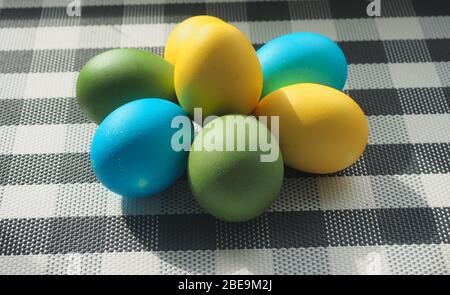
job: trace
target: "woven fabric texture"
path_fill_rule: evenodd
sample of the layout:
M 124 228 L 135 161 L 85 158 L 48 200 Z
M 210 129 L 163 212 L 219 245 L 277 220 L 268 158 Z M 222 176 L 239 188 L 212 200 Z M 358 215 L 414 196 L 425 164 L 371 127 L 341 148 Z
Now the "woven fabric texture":
M 30 1 L 2 0 L 0 12 L 0 274 L 450 274 L 450 4 L 448 0 L 381 0 L 381 17 L 368 17 L 366 13 L 367 0 L 272 1 L 205 1 L 185 0 L 81 1 L 81 17 L 67 15 L 66 6 L 70 1 Z M 80 111 L 74 98 L 74 85 L 79 70 L 88 59 L 107 49 L 122 47 L 144 48 L 162 55 L 165 41 L 176 23 L 190 16 L 200 14 L 215 15 L 238 26 L 257 48 L 274 37 L 294 31 L 319 32 L 337 41 L 346 54 L 349 65 L 349 77 L 345 90 L 363 107 L 369 122 L 369 144 L 363 156 L 355 165 L 335 175 L 313 176 L 286 169 L 284 184 L 279 199 L 266 214 L 251 222 L 236 224 L 221 222 L 204 213 L 194 201 L 185 177 L 159 196 L 140 200 L 125 200 L 103 188 L 90 170 L 89 145 L 96 127 Z

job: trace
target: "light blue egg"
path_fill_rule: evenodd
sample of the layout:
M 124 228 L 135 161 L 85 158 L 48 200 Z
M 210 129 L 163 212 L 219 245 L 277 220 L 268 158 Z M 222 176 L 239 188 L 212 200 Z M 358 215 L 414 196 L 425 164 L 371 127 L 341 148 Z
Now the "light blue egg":
M 182 127 L 186 128 L 191 135 L 190 145 L 193 137 L 193 127 L 185 112 L 178 105 L 163 99 L 154 99 L 147 98 L 134 101 L 121 106 L 106 117 L 96 131 L 91 146 L 91 162 L 95 174 L 102 184 L 115 193 L 128 197 L 144 197 L 151 196 L 160 192 L 167 188 L 183 174 L 186 168 L 188 151 L 177 151 L 173 148 L 172 139 L 175 133 L 180 131 Z M 179 128 L 171 128 L 172 119 L 178 116 L 186 117 L 186 124 L 175 125 Z M 181 141 L 190 139 L 181 136 Z
M 257 55 L 261 64 L 263 72 L 263 88 L 262 97 L 282 87 L 293 84 L 302 83 L 314 83 L 326 85 L 342 91 L 347 78 L 347 62 L 344 54 L 337 44 L 330 39 L 317 33 L 302 32 L 288 34 L 279 37 L 268 42 L 257 51 Z

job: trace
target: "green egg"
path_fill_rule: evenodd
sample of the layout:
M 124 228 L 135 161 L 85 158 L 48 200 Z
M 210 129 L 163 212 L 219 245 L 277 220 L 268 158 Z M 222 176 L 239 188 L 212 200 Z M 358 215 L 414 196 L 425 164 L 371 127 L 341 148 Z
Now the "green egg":
M 94 57 L 85 64 L 81 70 L 76 83 L 76 96 L 80 107 L 89 119 L 95 123 L 99 124 L 109 114 L 120 106 L 137 99 L 142 98 L 163 98 L 171 101 L 176 102 L 173 80 L 174 69 L 172 65 L 160 57 L 147 51 L 136 49 L 114 49 L 102 53 Z
M 240 115 L 227 115 L 213 120 L 202 129 L 195 139 L 190 152 L 188 162 L 188 178 L 193 195 L 203 209 L 217 218 L 226 221 L 235 222 L 248 221 L 264 213 L 278 197 L 282 185 L 284 168 L 281 152 L 274 136 L 264 125 L 253 117 L 248 117 Z M 266 142 L 271 144 L 260 145 Z M 266 134 L 265 138 L 260 134 Z

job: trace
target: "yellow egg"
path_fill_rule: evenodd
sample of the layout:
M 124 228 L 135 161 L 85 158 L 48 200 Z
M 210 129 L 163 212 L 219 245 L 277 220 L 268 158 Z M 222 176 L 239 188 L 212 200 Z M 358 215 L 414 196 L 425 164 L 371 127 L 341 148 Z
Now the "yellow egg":
M 169 36 L 166 44 L 164 53 L 164 57 L 169 63 L 175 64 L 177 59 L 178 54 L 181 48 L 188 38 L 195 34 L 196 30 L 207 24 L 215 22 L 224 22 L 220 19 L 212 16 L 202 15 L 191 17 L 178 24 L 174 29 Z
M 192 115 L 194 108 L 202 108 L 203 117 L 210 115 L 241 114 L 251 114 L 257 104 L 262 90 L 262 70 L 254 49 L 244 34 L 232 25 L 226 23 L 216 22 L 207 25 L 196 31 L 195 35 L 188 39 L 178 57 L 174 75 L 174 83 L 178 99 L 183 109 Z
M 333 88 L 317 84 L 307 83 L 291 85 L 281 88 L 269 94 L 261 100 L 255 111 L 255 116 L 279 116 L 279 140 L 285 164 L 295 169 L 311 173 L 323 174 L 337 172 L 350 166 L 361 156 L 368 142 L 368 124 L 363 112 L 356 102 L 344 93 Z

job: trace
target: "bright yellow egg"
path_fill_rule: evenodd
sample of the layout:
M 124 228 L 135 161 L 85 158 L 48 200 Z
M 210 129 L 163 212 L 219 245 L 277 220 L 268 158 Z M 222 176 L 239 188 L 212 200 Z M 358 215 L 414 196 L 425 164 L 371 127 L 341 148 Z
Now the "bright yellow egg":
M 207 24 L 215 22 L 224 22 L 220 19 L 212 16 L 203 15 L 191 17 L 178 24 L 171 33 L 166 43 L 164 54 L 164 58 L 169 62 L 175 65 L 179 51 L 188 38 L 195 34 L 196 30 Z
M 279 116 L 279 140 L 285 164 L 295 169 L 311 173 L 323 174 L 337 172 L 350 166 L 361 156 L 368 142 L 368 124 L 363 112 L 356 102 L 344 93 L 333 88 L 317 84 L 306 83 L 292 85 L 281 88 L 269 94 L 261 100 L 255 111 L 255 116 Z
M 257 104 L 262 90 L 262 70 L 254 49 L 245 35 L 232 25 L 221 22 L 216 22 L 204 26 L 196 31 L 195 35 L 188 39 L 179 53 L 174 75 L 174 83 L 178 99 L 183 109 L 192 115 L 194 108 L 202 108 L 203 117 L 210 115 L 241 114 L 251 114 Z

